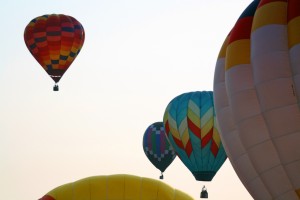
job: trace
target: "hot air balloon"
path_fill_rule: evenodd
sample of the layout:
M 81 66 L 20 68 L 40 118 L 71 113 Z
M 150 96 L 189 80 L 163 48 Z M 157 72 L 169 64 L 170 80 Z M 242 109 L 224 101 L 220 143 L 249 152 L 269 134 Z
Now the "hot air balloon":
M 92 200 L 100 200 L 104 199 L 117 200 L 138 200 L 142 199 L 147 200 L 192 200 L 193 198 L 186 194 L 176 189 L 171 188 L 170 186 L 160 181 L 144 177 L 140 177 L 132 175 L 124 174 L 118 174 L 114 175 L 102 176 L 97 176 L 85 178 L 72 183 L 65 184 L 54 189 L 49 192 L 39 200 L 83 200 L 87 199 Z
M 54 81 L 55 82 L 54 91 L 58 91 L 58 86 L 57 84 L 70 66 L 76 57 L 79 53 L 83 45 L 85 37 L 85 33 L 82 25 L 73 17 L 61 14 L 53 14 L 49 15 L 44 15 L 33 19 L 26 27 L 24 33 L 24 37 L 25 43 L 30 52 L 37 61 Z
M 215 118 L 215 114 L 213 100 L 213 93 L 210 91 L 205 91 L 201 92 L 191 92 L 182 94 L 174 98 L 168 105 L 165 111 L 163 120 L 166 133 L 167 136 L 176 153 L 185 165 L 191 172 L 197 181 L 211 181 L 217 172 L 225 161 L 227 157 L 219 136 L 218 129 Z
M 216 65 L 214 81 L 214 98 L 217 120 L 220 128 L 220 132 L 228 157 L 241 181 L 254 199 L 260 200 L 273 199 L 282 200 L 286 199 L 295 200 L 300 198 L 300 114 L 299 110 L 300 80 L 300 4 L 300 0 L 263 0 L 252 2 L 240 16 L 224 43 L 219 54 Z
M 163 173 L 166 169 L 173 161 L 176 157 L 176 153 L 170 145 L 166 137 L 163 122 L 157 122 L 152 124 L 146 129 L 146 130 L 143 137 L 143 149 L 147 157 L 154 166 L 161 171 L 161 174 L 160 179 L 163 179 Z

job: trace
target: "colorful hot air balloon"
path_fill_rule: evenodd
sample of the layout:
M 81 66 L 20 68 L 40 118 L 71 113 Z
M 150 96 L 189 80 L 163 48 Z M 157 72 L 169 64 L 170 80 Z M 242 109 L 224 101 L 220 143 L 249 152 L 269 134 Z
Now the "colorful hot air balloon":
M 300 84 L 300 0 L 263 0 L 252 2 L 242 14 L 228 36 L 221 49 L 216 65 L 214 83 L 215 104 L 217 119 L 220 129 L 220 133 L 229 158 L 237 174 L 253 198 L 259 200 L 273 199 L 282 200 L 295 200 L 300 198 L 300 115 L 299 108 Z
M 216 123 L 213 100 L 213 93 L 209 91 L 204 91 L 202 92 L 193 92 L 181 94 L 173 99 L 168 105 L 164 114 L 164 124 L 167 136 L 176 153 L 185 165 L 193 174 L 196 180 L 201 181 L 211 181 L 226 159 L 227 157 L 220 139 Z
M 171 188 L 170 186 L 160 181 L 148 178 L 135 176 L 131 175 L 121 174 L 116 175 L 90 177 L 76 181 L 76 182 L 65 184 L 54 189 L 43 196 L 40 200 L 108 200 L 142 200 L 140 199 L 149 200 L 192 200 L 193 198 L 186 194 L 176 189 Z
M 176 157 L 176 153 L 170 145 L 166 137 L 163 122 L 158 122 L 151 124 L 146 130 L 143 137 L 143 148 L 146 155 L 150 161 L 155 167 L 161 171 L 161 174 L 160 179 L 163 179 L 163 173 L 166 169 L 173 161 Z
M 85 37 L 83 26 L 73 17 L 61 14 L 53 14 L 51 15 L 45 15 L 38 17 L 34 19 L 26 26 L 24 34 L 24 38 L 26 45 L 30 52 L 37 61 L 54 81 L 55 82 L 54 91 L 58 91 L 58 86 L 57 84 L 63 75 L 70 66 L 76 57 L 79 53 L 83 45 Z

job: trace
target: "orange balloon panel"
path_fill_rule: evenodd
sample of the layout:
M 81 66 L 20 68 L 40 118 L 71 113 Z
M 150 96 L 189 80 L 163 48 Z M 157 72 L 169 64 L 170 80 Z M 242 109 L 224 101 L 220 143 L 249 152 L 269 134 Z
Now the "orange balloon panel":
M 72 63 L 76 57 L 79 53 L 83 45 L 85 37 L 83 26 L 73 17 L 61 14 L 54 14 L 50 15 L 45 15 L 35 18 L 26 26 L 24 34 L 24 39 L 27 47 L 31 53 L 38 62 L 46 71 L 53 80 L 57 83 Z

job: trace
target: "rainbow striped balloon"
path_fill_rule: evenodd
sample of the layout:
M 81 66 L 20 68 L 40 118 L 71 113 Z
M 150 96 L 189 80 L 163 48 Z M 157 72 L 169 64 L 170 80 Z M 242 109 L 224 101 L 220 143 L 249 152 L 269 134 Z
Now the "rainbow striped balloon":
M 197 180 L 202 181 L 211 181 L 226 159 L 227 157 L 220 139 L 219 133 L 216 124 L 213 100 L 213 93 L 210 91 L 206 91 L 202 92 L 193 92 L 181 94 L 172 100 L 168 105 L 165 111 L 164 118 L 164 123 L 166 134 L 171 144 L 179 157 L 185 165 L 192 173 Z
M 26 45 L 30 52 L 37 61 L 57 84 L 61 78 L 66 71 L 79 53 L 83 45 L 85 37 L 83 26 L 73 17 L 61 14 L 53 14 L 51 15 L 44 15 L 33 19 L 26 27 L 24 33 L 24 38 Z

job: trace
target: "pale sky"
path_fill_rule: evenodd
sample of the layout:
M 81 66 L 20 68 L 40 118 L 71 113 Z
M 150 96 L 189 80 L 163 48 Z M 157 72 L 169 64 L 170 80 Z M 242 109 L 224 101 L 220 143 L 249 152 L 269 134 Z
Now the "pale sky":
M 252 0 L 104 0 L 53 0 L 49 1 L 31 0 L 9 0 L 1 2 L 0 10 L 1 32 L 0 42 L 1 46 L 0 85 L 1 96 L 0 101 L 0 195 L 3 200 L 27 200 L 38 199 L 57 186 L 91 176 L 117 174 L 130 174 L 158 179 L 160 173 L 149 161 L 143 151 L 142 140 L 144 132 L 150 124 L 163 120 L 163 114 L 168 103 L 176 96 L 186 92 L 195 91 L 212 90 L 215 64 L 219 50 L 226 36 L 239 16 Z M 52 92 L 53 81 L 39 65 L 26 48 L 23 37 L 25 26 L 35 17 L 52 13 L 70 15 L 76 18 L 84 26 L 86 39 L 81 52 L 59 83 L 60 92 Z M 191 195 L 194 199 L 199 199 L 201 188 L 205 184 L 208 190 L 210 200 L 231 199 L 239 199 L 248 200 L 252 198 L 239 180 L 228 159 L 211 182 L 198 182 L 177 157 L 166 171 L 164 182 Z

